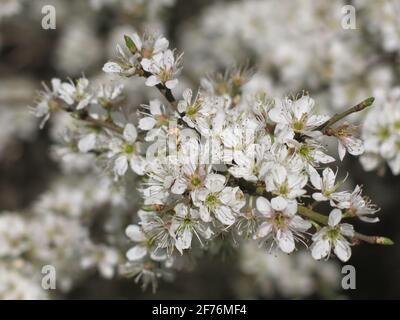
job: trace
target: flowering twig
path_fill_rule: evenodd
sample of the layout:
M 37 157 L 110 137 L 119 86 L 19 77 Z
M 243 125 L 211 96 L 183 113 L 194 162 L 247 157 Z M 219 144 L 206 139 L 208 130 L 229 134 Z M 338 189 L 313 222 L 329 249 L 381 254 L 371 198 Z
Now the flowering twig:
M 316 129 L 321 131 L 328 128 L 337 122 L 341 120 L 351 114 L 357 112 L 361 111 L 370 106 L 371 106 L 375 99 L 374 97 L 371 97 L 366 99 L 358 104 L 343 112 L 335 115 L 331 117 L 331 118 Z
M 353 239 L 357 241 L 361 240 L 362 241 L 372 244 L 389 245 L 393 245 L 394 243 L 390 238 L 379 236 L 369 236 L 356 232 L 355 231 Z M 328 224 L 328 217 L 312 210 L 309 208 L 303 206 L 299 206 L 298 211 L 299 214 L 312 220 L 321 224 L 326 225 Z

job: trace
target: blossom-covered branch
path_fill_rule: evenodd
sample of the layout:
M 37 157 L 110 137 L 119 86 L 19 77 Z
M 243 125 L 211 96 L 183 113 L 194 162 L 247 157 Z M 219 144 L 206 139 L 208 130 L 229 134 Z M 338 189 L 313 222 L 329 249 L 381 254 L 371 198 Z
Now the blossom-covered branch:
M 95 164 L 119 181 L 127 178 L 130 169 L 141 177 L 139 187 L 142 197 L 142 206 L 137 215 L 138 223 L 127 226 L 126 235 L 135 243 L 126 255 L 125 273 L 155 287 L 158 277 L 167 276 L 169 270 L 188 265 L 187 255 L 193 260 L 208 251 L 217 251 L 228 242 L 233 248 L 247 241 L 254 241 L 268 251 L 275 247 L 288 254 L 303 247 L 317 260 L 330 256 L 332 250 L 338 259 L 346 263 L 351 257 L 351 246 L 357 240 L 380 244 L 392 244 L 388 238 L 365 236 L 355 231 L 353 225 L 343 221 L 352 218 L 371 223 L 378 222 L 378 207 L 365 197 L 359 185 L 352 191 L 342 189 L 343 181 L 336 181 L 338 173 L 329 166 L 337 160 L 324 146 L 326 139 L 337 139 L 340 160 L 347 154 L 360 155 L 364 150 L 363 141 L 357 137 L 356 127 L 346 123 L 336 128 L 331 127 L 339 120 L 372 104 L 374 98 L 368 98 L 353 108 L 332 117 L 318 113 L 313 99 L 304 92 L 295 97 L 269 98 L 264 94 L 242 100 L 241 89 L 251 72 L 240 68 L 231 70 L 224 75 L 202 79 L 200 88 L 194 91 L 190 88 L 185 89 L 180 98 L 175 98 L 171 91 L 177 84 L 183 56 L 170 49 L 168 40 L 161 36 L 133 34 L 125 37 L 125 47 L 117 46 L 117 58 L 106 63 L 102 70 L 124 77 L 142 77 L 147 86 L 156 87 L 168 101 L 166 105 L 156 98 L 138 107 L 135 113 L 120 108 L 119 100 L 123 92 L 122 86 L 92 88 L 84 77 L 75 83 L 52 80 L 52 88 L 42 92 L 34 109 L 35 114 L 46 121 L 52 112 L 63 109 L 81 121 L 71 132 L 81 153 L 93 152 L 100 161 Z M 322 201 L 330 206 L 329 214 L 316 213 L 315 208 Z

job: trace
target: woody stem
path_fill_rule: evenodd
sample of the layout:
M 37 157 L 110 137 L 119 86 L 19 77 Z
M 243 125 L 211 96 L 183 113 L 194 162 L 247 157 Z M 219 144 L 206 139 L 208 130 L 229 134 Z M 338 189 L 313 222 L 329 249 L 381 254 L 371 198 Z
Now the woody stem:
M 341 120 L 351 114 L 357 112 L 359 112 L 370 106 L 371 106 L 375 99 L 374 97 L 371 97 L 366 99 L 358 104 L 343 112 L 338 114 L 336 114 L 333 116 L 327 121 L 321 125 L 315 130 L 317 130 L 321 131 L 327 128 L 328 128 L 337 122 Z
M 355 231 L 353 238 L 354 240 L 359 241 L 359 240 L 372 244 L 391 245 L 395 243 L 390 239 L 385 237 L 377 236 L 369 236 L 356 232 Z M 304 206 L 299 206 L 298 211 L 299 214 L 321 224 L 326 225 L 328 224 L 328 217 L 312 210 L 312 209 L 308 208 Z

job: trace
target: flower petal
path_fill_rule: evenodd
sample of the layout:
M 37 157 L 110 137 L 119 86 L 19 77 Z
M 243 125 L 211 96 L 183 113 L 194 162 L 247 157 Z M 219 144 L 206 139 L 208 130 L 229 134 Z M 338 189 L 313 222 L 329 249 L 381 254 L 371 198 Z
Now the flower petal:
M 146 239 L 145 235 L 141 229 L 138 225 L 130 225 L 126 228 L 125 233 L 125 234 L 132 240 L 136 242 L 141 242 L 146 240 Z
M 136 246 L 128 250 L 128 251 L 126 254 L 127 259 L 130 261 L 136 261 L 141 259 L 146 256 L 147 252 L 147 250 L 146 246 L 142 245 L 136 245 Z
M 310 249 L 311 249 L 311 253 L 313 258 L 317 260 L 319 260 L 327 256 L 329 253 L 331 249 L 330 241 L 327 239 L 323 239 L 322 236 L 319 240 L 314 242 Z
M 295 248 L 295 244 L 292 232 L 289 230 L 283 230 L 279 229 L 276 235 L 278 245 L 283 252 L 288 253 L 292 253 Z
M 123 132 L 123 136 L 125 139 L 127 141 L 131 143 L 135 142 L 135 141 L 137 137 L 137 133 L 136 129 L 134 125 L 130 123 L 127 123 L 125 127 Z
M 335 227 L 340 222 L 342 218 L 342 214 L 341 210 L 337 209 L 334 209 L 330 212 L 328 220 L 328 225 L 331 227 Z
M 335 244 L 334 251 L 334 252 L 339 259 L 343 262 L 347 262 L 350 259 L 351 255 L 351 249 L 347 241 L 342 237 L 338 239 L 337 239 Z

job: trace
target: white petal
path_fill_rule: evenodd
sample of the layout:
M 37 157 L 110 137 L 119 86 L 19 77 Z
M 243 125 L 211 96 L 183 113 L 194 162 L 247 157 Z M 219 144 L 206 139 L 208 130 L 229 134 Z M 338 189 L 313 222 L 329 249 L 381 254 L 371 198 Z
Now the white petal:
M 156 100 L 151 100 L 149 105 L 150 111 L 150 113 L 153 115 L 162 115 L 161 106 L 161 104 L 159 100 L 155 99 Z
M 361 155 L 364 151 L 364 147 L 363 142 L 362 140 L 354 137 L 349 137 L 346 139 L 346 143 L 345 145 L 349 153 L 355 156 Z
M 334 209 L 330 212 L 328 220 L 328 225 L 331 227 L 333 227 L 337 225 L 341 221 L 342 217 L 342 212 L 338 209 Z
M 130 225 L 126 228 L 125 232 L 128 237 L 132 240 L 136 242 L 141 242 L 146 240 L 145 234 L 142 232 L 141 228 L 137 225 Z
M 84 98 L 85 99 L 80 100 L 76 107 L 77 110 L 80 110 L 86 107 L 90 102 L 92 98 L 92 96 L 88 96 Z
M 114 166 L 114 171 L 115 171 L 117 175 L 122 176 L 125 174 L 128 168 L 128 160 L 126 156 L 125 155 L 121 155 L 123 156 L 119 156 L 115 161 Z
M 346 153 L 346 149 L 345 147 L 339 139 L 338 144 L 338 152 L 340 160 L 343 161 L 344 157 Z
M 310 179 L 310 180 L 312 184 L 316 189 L 321 190 L 322 186 L 322 180 L 318 172 L 315 168 L 310 165 L 309 167 L 308 165 L 308 172 Z
M 145 71 L 150 72 L 151 72 L 151 67 L 153 63 L 150 59 L 144 58 L 141 61 L 141 65 Z
M 353 225 L 347 223 L 343 223 L 342 225 L 341 223 L 340 230 L 341 234 L 346 235 L 344 236 L 350 237 L 350 238 L 354 236 L 354 229 Z
M 256 207 L 259 212 L 265 216 L 270 216 L 272 213 L 273 215 L 273 210 L 271 206 L 271 204 L 266 198 L 262 197 L 258 197 L 256 201 Z
M 285 115 L 283 109 L 278 107 L 274 107 L 274 108 L 270 110 L 268 114 L 271 120 L 275 122 L 276 123 L 280 123 L 287 124 L 287 120 L 285 117 Z
M 136 174 L 140 175 L 144 175 L 144 173 L 146 162 L 142 157 L 133 155 L 135 156 L 132 156 L 129 162 L 130 167 Z
M 307 124 L 307 126 L 319 126 L 325 123 L 330 118 L 329 116 L 321 115 L 313 115 L 308 119 Z
M 128 250 L 128 251 L 126 254 L 127 259 L 131 261 L 134 261 L 139 260 L 146 256 L 147 252 L 147 250 L 146 246 L 142 245 L 136 245 L 136 246 Z
M 186 88 L 182 94 L 182 96 L 186 103 L 190 103 L 192 98 L 192 90 L 189 88 L 187 88 L 187 90 Z
M 322 175 L 323 177 L 323 182 L 324 188 L 330 190 L 334 188 L 335 184 L 336 176 L 332 169 L 330 168 L 325 168 Z
M 119 64 L 114 62 L 107 62 L 103 67 L 103 69 L 102 70 L 107 73 L 121 73 L 123 70 Z
M 313 193 L 312 198 L 313 196 L 313 199 L 320 202 L 322 201 L 326 201 L 329 199 L 321 193 Z
M 276 197 L 271 200 L 271 204 L 272 208 L 276 211 L 282 211 L 287 207 L 288 203 L 288 201 L 282 197 L 281 196 L 277 196 L 279 197 Z
M 400 155 L 396 155 L 394 158 L 388 161 L 388 164 L 394 175 L 398 175 L 400 172 Z
M 283 211 L 286 215 L 291 216 L 295 215 L 297 212 L 298 205 L 296 200 L 287 200 L 287 206 Z
M 96 134 L 94 133 L 93 133 L 86 135 L 84 138 L 80 139 L 78 143 L 78 147 L 80 151 L 85 153 L 93 149 L 94 149 L 96 142 Z
M 326 154 L 319 150 L 315 150 L 312 155 L 316 161 L 320 162 L 324 164 L 330 163 L 335 161 L 336 160 L 332 157 Z
M 276 235 L 278 245 L 283 252 L 287 253 L 291 253 L 295 248 L 295 244 L 292 232 L 289 230 L 283 230 L 279 229 Z
M 171 188 L 171 192 L 175 194 L 183 194 L 185 191 L 187 187 L 187 185 L 184 180 L 178 179 L 174 182 L 174 183 Z
M 184 249 L 186 249 L 190 248 L 192 240 L 192 233 L 189 228 L 185 228 L 181 235 L 176 239 L 175 244 L 176 248 L 180 251 L 181 255 Z
M 259 227 L 256 234 L 256 238 L 263 238 L 269 235 L 272 230 L 272 224 L 271 224 L 267 222 L 263 222 Z
M 153 75 L 148 78 L 147 79 L 145 83 L 148 86 L 153 87 L 151 86 L 155 86 L 160 83 L 161 83 L 160 79 L 157 76 Z
M 317 241 L 315 241 L 311 247 L 311 252 L 312 256 L 314 259 L 319 260 L 327 256 L 329 253 L 331 249 L 330 242 L 328 239 L 324 239 L 322 238 Z
M 154 52 L 158 52 L 163 51 L 167 49 L 169 45 L 169 41 L 164 37 L 162 37 L 157 39 L 154 45 Z
M 157 122 L 154 118 L 150 117 L 145 117 L 141 119 L 140 118 L 138 127 L 142 130 L 146 130 L 146 131 L 151 129 L 155 126 Z
M 308 115 L 312 110 L 314 106 L 314 100 L 308 96 L 304 95 L 299 99 L 293 102 L 293 104 L 292 108 L 294 112 L 296 118 L 299 119 L 304 115 L 302 114 L 306 114 Z
M 222 223 L 226 225 L 231 225 L 235 222 L 235 218 L 230 208 L 226 206 L 220 206 L 215 209 L 215 215 L 218 220 Z
M 201 219 L 205 222 L 210 222 L 211 220 L 210 212 L 209 211 L 205 206 L 201 206 L 199 210 L 199 214 Z
M 178 83 L 178 79 L 171 79 L 173 80 L 169 80 L 165 82 L 165 86 L 169 89 L 172 89 L 176 87 Z
M 206 177 L 205 181 L 205 185 L 209 191 L 210 190 L 212 192 L 220 192 L 223 188 L 225 184 L 226 179 L 225 176 L 218 174 L 210 174 Z
M 347 241 L 343 238 L 338 238 L 335 244 L 334 251 L 334 252 L 339 259 L 343 262 L 347 262 L 350 259 L 351 255 L 351 249 Z
M 365 171 L 371 171 L 377 168 L 381 162 L 382 161 L 382 157 L 381 159 L 380 155 L 372 153 L 364 153 L 359 159 Z M 400 174 L 400 160 L 399 163 L 399 167 L 398 165 L 399 171 L 398 171 Z
M 131 143 L 135 142 L 135 141 L 137 137 L 137 133 L 136 129 L 134 125 L 130 123 L 128 123 L 125 127 L 123 132 L 123 136 L 125 139 L 127 141 Z
M 188 215 L 188 208 L 185 204 L 181 203 L 180 203 L 176 205 L 174 209 L 176 213 L 179 217 L 184 218 Z
M 272 175 L 276 183 L 281 184 L 286 180 L 287 175 L 287 171 L 284 166 L 280 165 L 277 165 L 272 171 Z
M 300 217 L 300 216 L 297 215 L 293 217 L 290 222 L 290 226 L 298 231 L 303 232 L 307 231 L 312 226 L 311 222 Z
M 142 42 L 138 34 L 137 33 L 133 33 L 131 37 L 133 42 L 134 42 L 135 45 L 137 50 L 141 51 L 142 47 Z
M 171 50 L 166 50 L 163 55 L 163 61 L 165 66 L 170 67 L 174 64 L 174 56 Z

